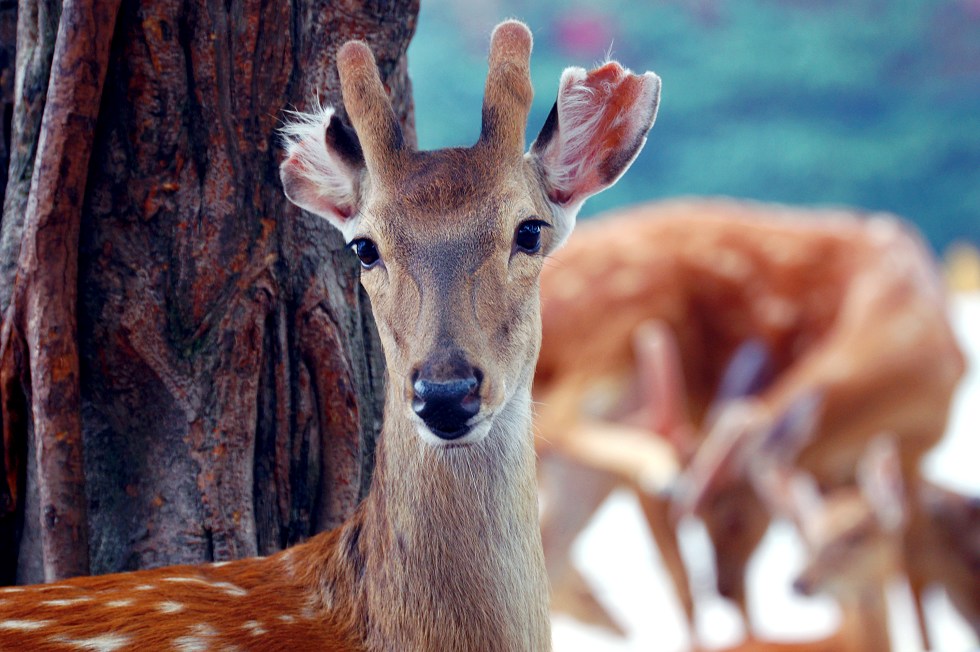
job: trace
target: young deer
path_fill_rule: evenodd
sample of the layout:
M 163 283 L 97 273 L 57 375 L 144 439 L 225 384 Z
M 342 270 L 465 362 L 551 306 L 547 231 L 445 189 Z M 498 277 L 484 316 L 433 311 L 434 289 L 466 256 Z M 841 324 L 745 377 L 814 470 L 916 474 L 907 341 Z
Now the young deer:
M 613 62 L 590 72 L 572 67 L 563 74 L 555 107 L 529 152 L 524 153 L 524 129 L 532 95 L 529 73 L 530 31 L 513 20 L 499 25 L 492 37 L 480 140 L 471 148 L 418 152 L 406 147 L 368 46 L 349 42 L 337 54 L 344 103 L 353 130 L 330 108 L 286 128 L 288 156 L 280 168 L 284 190 L 295 204 L 326 219 L 342 232 L 362 263 L 362 282 L 371 298 L 387 362 L 386 407 L 371 492 L 353 516 L 340 527 L 272 557 L 80 579 L 0 592 L 0 649 L 63 650 L 103 649 L 549 650 L 548 592 L 538 526 L 534 451 L 531 433 L 530 385 L 540 341 L 538 276 L 545 259 L 567 236 L 584 199 L 614 183 L 640 151 L 658 108 L 660 81 L 653 73 L 634 75 Z
M 884 435 L 872 441 L 860 462 L 857 486 L 840 488 L 822 496 L 811 477 L 798 471 L 757 461 L 750 471 L 773 506 L 792 519 L 802 533 L 811 553 L 794 586 L 801 594 L 829 593 L 842 603 L 842 637 L 851 641 L 854 650 L 889 650 L 887 623 L 882 589 L 890 578 L 905 575 L 914 589 L 915 605 L 925 649 L 932 649 L 922 602 L 922 589 L 935 585 L 943 587 L 980 642 L 980 561 L 980 502 L 921 479 L 906 488 L 894 440 Z M 924 515 L 922 527 L 908 528 L 909 505 Z
M 640 465 L 655 459 L 667 441 L 675 450 L 675 461 L 686 470 L 676 498 L 703 518 L 716 548 L 720 592 L 736 601 L 746 613 L 743 575 L 750 556 L 765 532 L 770 517 L 744 476 L 741 453 L 748 452 L 764 426 L 819 390 L 823 399 L 814 438 L 792 454 L 827 487 L 852 483 L 857 462 L 871 434 L 887 429 L 898 435 L 904 474 L 912 474 L 923 454 L 943 436 L 950 398 L 965 365 L 945 313 L 944 295 L 933 262 L 919 240 L 896 220 L 886 216 L 857 217 L 853 212 L 804 210 L 735 201 L 682 200 L 638 206 L 582 226 L 542 274 L 543 344 L 534 387 L 539 409 L 539 453 L 552 494 L 574 491 L 584 499 L 576 504 L 560 503 L 544 522 L 546 555 L 557 589 L 568 576 L 567 555 L 573 539 L 615 485 L 636 486 Z M 638 495 L 686 611 L 694 607 L 664 514 L 666 497 L 642 490 Z M 670 334 L 659 346 L 676 349 L 664 358 L 660 391 L 638 392 L 644 365 L 634 343 L 640 328 L 653 320 Z M 720 392 L 732 361 L 748 342 L 743 370 L 743 390 Z M 647 443 L 625 419 L 645 405 L 655 413 L 645 426 Z M 596 454 L 599 449 L 629 451 L 612 460 Z M 584 481 L 594 482 L 592 492 L 581 487 Z

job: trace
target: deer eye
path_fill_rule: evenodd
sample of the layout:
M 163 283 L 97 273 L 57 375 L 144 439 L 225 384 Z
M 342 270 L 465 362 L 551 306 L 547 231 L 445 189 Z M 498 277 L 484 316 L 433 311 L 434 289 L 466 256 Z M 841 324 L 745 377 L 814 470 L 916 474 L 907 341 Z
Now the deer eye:
M 541 243 L 541 233 L 542 227 L 548 227 L 547 223 L 541 220 L 535 219 L 528 219 L 521 223 L 517 228 L 515 233 L 514 244 L 515 249 L 529 254 L 537 253 L 540 249 Z
M 366 238 L 359 238 L 352 241 L 349 246 L 357 256 L 363 268 L 368 269 L 374 266 L 380 259 L 380 255 L 374 242 Z

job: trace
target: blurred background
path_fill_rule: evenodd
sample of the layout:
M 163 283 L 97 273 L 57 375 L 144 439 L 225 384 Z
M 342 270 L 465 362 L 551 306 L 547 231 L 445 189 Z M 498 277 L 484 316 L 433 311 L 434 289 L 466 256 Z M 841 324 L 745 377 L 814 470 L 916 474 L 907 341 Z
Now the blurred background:
M 477 139 L 490 30 L 503 18 L 514 17 L 527 22 L 536 36 L 531 69 L 536 93 L 527 139 L 534 138 L 554 101 L 561 70 L 571 65 L 589 68 L 610 56 L 637 71 L 653 70 L 663 78 L 663 98 L 657 124 L 643 153 L 619 184 L 585 204 L 583 216 L 642 200 L 683 195 L 727 195 L 800 204 L 841 204 L 894 212 L 914 221 L 940 253 L 955 241 L 980 242 L 980 0 L 608 0 L 604 1 L 424 0 L 409 57 L 420 147 L 431 148 L 469 144 Z
M 893 212 L 915 223 L 938 255 L 959 271 L 956 287 L 969 291 L 953 295 L 952 316 L 971 367 L 958 395 L 948 437 L 928 461 L 927 476 L 980 496 L 980 479 L 976 471 L 980 430 L 980 339 L 980 296 L 976 292 L 980 277 L 975 251 L 980 241 L 980 0 L 608 0 L 604 2 L 488 0 L 424 0 L 409 58 L 420 147 L 425 149 L 472 144 L 478 137 L 489 32 L 504 17 L 526 21 L 536 35 L 532 71 L 536 95 L 527 137 L 532 141 L 553 104 L 561 71 L 569 64 L 589 68 L 610 57 L 637 71 L 654 70 L 664 79 L 660 114 L 646 147 L 628 174 L 612 189 L 587 202 L 582 217 L 641 201 L 688 195 L 723 195 L 800 205 L 842 205 Z M 621 491 L 610 499 L 577 543 L 574 561 L 627 632 L 624 640 L 560 616 L 555 619 L 555 650 L 683 650 L 690 644 L 680 625 L 682 617 L 632 496 Z M 775 527 L 757 554 L 750 573 L 750 596 L 759 633 L 784 640 L 832 632 L 835 620 L 832 600 L 796 598 L 788 584 L 803 560 L 800 545 L 791 527 Z M 699 637 L 709 646 L 735 643 L 743 635 L 731 606 L 709 598 L 698 610 Z M 939 596 L 931 604 L 938 618 L 939 650 L 965 650 L 973 638 Z M 695 584 L 711 585 L 704 535 L 691 523 L 685 534 Z M 911 618 L 893 623 L 897 650 L 917 650 Z M 897 613 L 909 615 L 908 597 L 899 586 L 892 593 Z

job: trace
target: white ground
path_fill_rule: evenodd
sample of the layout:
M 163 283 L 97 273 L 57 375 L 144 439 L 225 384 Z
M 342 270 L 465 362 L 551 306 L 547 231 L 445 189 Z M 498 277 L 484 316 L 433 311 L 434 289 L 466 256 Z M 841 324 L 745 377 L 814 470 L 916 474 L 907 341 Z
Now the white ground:
M 611 496 L 575 545 L 574 559 L 601 598 L 629 635 L 624 640 L 557 614 L 552 621 L 555 652 L 605 652 L 648 651 L 667 652 L 686 650 L 691 645 L 683 626 L 682 614 L 634 498 L 623 491 Z M 835 629 L 837 616 L 835 603 L 822 599 L 804 599 L 793 594 L 789 584 L 802 563 L 802 549 L 791 526 L 775 524 L 752 561 L 748 582 L 755 631 L 763 637 L 784 640 L 807 640 L 828 634 Z M 927 461 L 925 471 L 931 479 L 973 495 L 980 494 L 980 293 L 955 296 L 951 309 L 961 344 L 971 363 L 957 396 L 947 437 Z M 721 598 L 700 599 L 697 633 L 703 646 L 723 646 L 737 643 L 743 635 L 733 608 Z M 939 651 L 954 652 L 977 649 L 972 635 L 941 594 L 933 596 L 929 605 L 930 629 Z M 890 594 L 895 650 L 910 652 L 921 649 L 908 592 L 904 585 L 896 585 Z M 683 532 L 688 566 L 693 568 L 695 587 L 703 587 L 701 595 L 709 595 L 713 580 L 707 539 L 697 523 L 689 523 Z

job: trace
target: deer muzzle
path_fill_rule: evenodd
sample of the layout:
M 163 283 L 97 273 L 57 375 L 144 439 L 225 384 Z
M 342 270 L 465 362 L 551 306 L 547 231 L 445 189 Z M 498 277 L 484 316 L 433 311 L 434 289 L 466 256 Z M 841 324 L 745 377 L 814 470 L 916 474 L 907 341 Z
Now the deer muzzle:
M 479 413 L 481 405 L 480 391 L 483 374 L 460 358 L 446 361 L 435 361 L 422 365 L 413 376 L 413 391 L 412 410 L 438 439 L 449 441 L 460 439 L 470 432 L 472 419 Z

